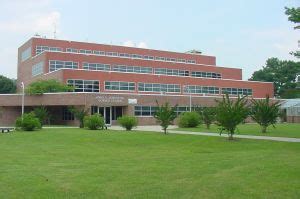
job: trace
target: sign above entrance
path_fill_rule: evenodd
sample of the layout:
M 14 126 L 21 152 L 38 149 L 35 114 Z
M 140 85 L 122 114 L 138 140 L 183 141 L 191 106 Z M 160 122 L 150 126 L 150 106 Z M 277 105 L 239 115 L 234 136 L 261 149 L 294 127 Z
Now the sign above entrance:
M 128 104 L 137 104 L 137 99 L 128 99 Z
M 97 96 L 96 99 L 98 102 L 107 103 L 121 103 L 125 101 L 125 98 L 124 97 L 116 96 Z

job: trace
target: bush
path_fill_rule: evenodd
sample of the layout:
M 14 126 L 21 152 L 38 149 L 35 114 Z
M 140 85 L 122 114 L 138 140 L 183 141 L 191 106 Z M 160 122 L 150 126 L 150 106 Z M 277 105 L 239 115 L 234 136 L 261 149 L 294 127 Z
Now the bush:
M 124 116 L 120 117 L 117 119 L 119 124 L 128 131 L 132 130 L 133 127 L 137 126 L 138 122 L 136 118 L 137 117 L 129 116 Z
M 22 117 L 18 117 L 16 121 L 16 127 L 17 129 L 21 129 L 25 131 L 32 131 L 36 129 L 40 129 L 41 128 L 41 124 L 38 118 L 36 118 L 33 112 L 29 113 L 25 113 L 23 116 L 23 120 Z
M 182 113 L 179 117 L 179 124 L 178 122 L 179 127 L 183 128 L 187 128 L 196 127 L 200 124 L 200 115 L 196 112 L 184 112 L 186 113 Z
M 104 126 L 104 121 L 103 117 L 99 114 L 95 114 L 93 115 L 85 116 L 84 119 L 84 127 L 86 127 L 91 130 L 96 130 L 100 128 L 103 128 Z

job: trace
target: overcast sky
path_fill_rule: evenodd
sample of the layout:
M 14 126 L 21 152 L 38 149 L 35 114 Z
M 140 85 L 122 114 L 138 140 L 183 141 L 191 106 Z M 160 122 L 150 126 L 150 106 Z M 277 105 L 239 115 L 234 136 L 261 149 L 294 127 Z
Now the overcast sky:
M 293 30 L 293 24 L 287 21 L 287 17 L 284 13 L 284 6 L 300 7 L 300 0 L 222 0 L 160 0 L 87 0 L 83 1 L 67 0 L 0 0 L 0 45 L 0 74 L 16 79 L 17 63 L 17 48 L 36 33 L 53 39 L 55 26 L 58 38 L 71 40 L 118 44 L 182 52 L 192 49 L 201 50 L 204 54 L 217 56 L 217 66 L 243 68 L 243 78 L 248 79 L 254 71 L 260 69 L 268 58 L 275 57 L 282 59 L 294 59 L 288 52 L 297 49 L 297 42 L 300 38 L 300 31 Z

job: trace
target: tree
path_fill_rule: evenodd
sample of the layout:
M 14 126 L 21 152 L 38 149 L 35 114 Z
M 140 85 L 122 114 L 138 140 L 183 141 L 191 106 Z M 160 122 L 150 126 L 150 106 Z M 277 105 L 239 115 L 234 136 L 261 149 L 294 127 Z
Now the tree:
M 273 102 L 271 102 L 269 96 L 266 96 L 266 98 L 262 100 L 258 100 L 252 99 L 251 118 L 261 126 L 262 133 L 266 133 L 267 129 L 268 126 L 273 125 L 274 128 L 275 123 L 276 125 L 277 119 L 280 115 L 280 103 L 279 101 Z
M 249 109 L 247 105 L 247 101 L 245 97 L 239 97 L 234 101 L 230 99 L 228 94 L 225 95 L 221 101 L 217 100 L 216 99 L 217 104 L 216 109 L 216 117 L 217 125 L 221 127 L 220 135 L 223 131 L 224 130 L 227 132 L 229 136 L 229 140 L 233 140 L 233 134 L 234 134 L 238 124 L 242 123 L 247 117 L 248 115 Z
M 50 115 L 49 114 L 49 113 L 46 107 L 42 106 L 38 107 L 37 107 L 33 109 L 33 112 L 35 115 L 39 120 L 41 124 L 41 125 L 45 124 Z
M 16 91 L 16 81 L 12 79 L 10 79 L 4 76 L 0 75 L 0 94 L 15 93 Z
M 294 29 L 300 29 L 300 7 L 296 8 L 291 8 L 285 7 L 285 13 L 288 17 L 288 20 L 294 23 L 296 23 L 296 27 L 295 25 Z M 292 54 L 297 57 L 300 58 L 300 51 L 295 51 L 297 52 L 293 52 L 289 53 Z
M 39 80 L 30 84 L 26 89 L 26 93 L 32 95 L 36 95 L 46 93 L 65 92 L 72 91 L 73 89 L 73 88 L 62 83 L 56 80 L 52 79 L 48 80 Z
M 297 74 L 300 74 L 300 62 L 288 61 L 282 61 L 277 58 L 271 58 L 266 61 L 266 65 L 260 70 L 254 72 L 249 80 L 254 81 L 261 81 L 274 82 L 274 92 L 276 96 L 280 96 L 288 89 L 294 89 L 297 87 L 297 83 L 295 82 Z
M 88 115 L 89 111 L 89 109 L 81 108 L 76 108 L 73 106 L 72 106 L 68 108 L 71 113 L 75 115 L 74 116 L 78 121 L 79 119 L 80 125 L 79 123 L 79 128 L 83 128 L 84 126 L 84 117 Z
M 210 125 L 215 121 L 216 115 L 216 108 L 214 107 L 205 107 L 201 108 L 198 112 L 200 113 L 202 120 L 206 126 L 207 129 L 210 129 Z
M 176 112 L 177 106 L 171 107 L 168 102 L 165 103 L 160 106 L 156 100 L 157 105 L 157 109 L 154 113 L 154 117 L 161 126 L 165 134 L 167 133 L 167 129 L 170 124 L 172 124 L 172 123 L 177 116 Z

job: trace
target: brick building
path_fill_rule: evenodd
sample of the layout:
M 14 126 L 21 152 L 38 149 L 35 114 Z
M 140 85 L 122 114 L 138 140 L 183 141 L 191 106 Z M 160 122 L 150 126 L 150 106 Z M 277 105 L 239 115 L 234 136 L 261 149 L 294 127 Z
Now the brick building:
M 18 49 L 18 65 L 17 84 L 20 85 L 22 81 L 26 86 L 39 79 L 54 79 L 74 87 L 74 92 L 45 94 L 37 96 L 25 96 L 25 110 L 29 110 L 36 106 L 46 106 L 54 116 L 53 123 L 57 124 L 74 123 L 74 118 L 66 108 L 71 105 L 84 107 L 90 109 L 91 114 L 97 112 L 101 113 L 105 118 L 107 124 L 114 124 L 117 117 L 125 114 L 137 116 L 140 124 L 155 124 L 152 115 L 156 107 L 156 100 L 160 103 L 168 101 L 173 105 L 178 104 L 178 113 L 188 111 L 191 106 L 215 106 L 215 98 L 220 98 L 226 92 L 233 98 L 243 94 L 254 98 L 263 98 L 267 95 L 273 98 L 273 83 L 252 81 L 242 81 L 242 69 L 216 66 L 216 57 L 193 53 L 184 53 L 110 45 L 41 38 L 33 37 Z M 0 95 L 0 104 L 6 117 L 0 120 L 0 125 L 12 124 L 21 111 L 21 94 Z

